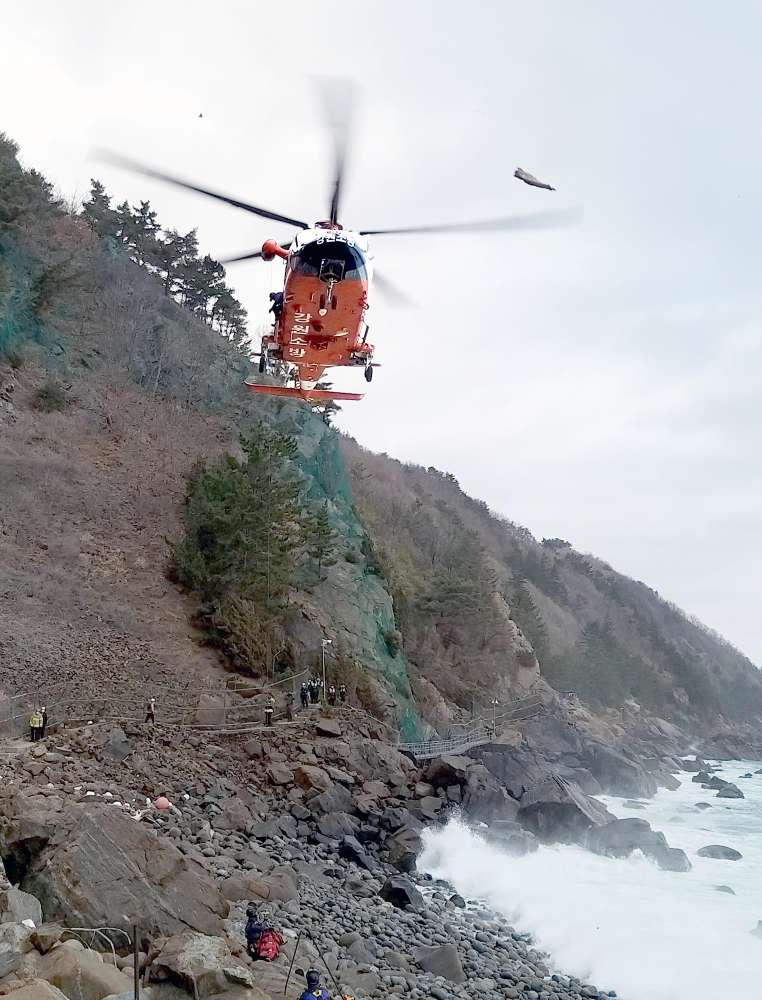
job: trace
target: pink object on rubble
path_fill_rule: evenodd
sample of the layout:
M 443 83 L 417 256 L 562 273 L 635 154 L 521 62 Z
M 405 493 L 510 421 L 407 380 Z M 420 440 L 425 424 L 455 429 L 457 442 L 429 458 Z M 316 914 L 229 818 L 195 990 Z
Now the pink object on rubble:
M 158 809 L 170 809 L 170 802 L 166 796 L 158 796 L 154 802 L 154 806 Z

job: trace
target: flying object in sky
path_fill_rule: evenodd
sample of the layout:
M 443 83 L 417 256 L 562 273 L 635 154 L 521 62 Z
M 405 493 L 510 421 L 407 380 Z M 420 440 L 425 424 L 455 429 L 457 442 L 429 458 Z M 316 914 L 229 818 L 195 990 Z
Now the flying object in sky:
M 530 186 L 545 189 L 551 191 L 555 191 L 555 188 L 546 183 L 542 182 L 532 175 L 519 167 L 514 171 L 514 176 Z
M 566 226 L 580 222 L 579 209 L 471 222 L 369 230 L 348 230 L 338 221 L 354 89 L 349 81 L 339 78 L 316 79 L 325 106 L 326 120 L 334 138 L 335 160 L 329 218 L 312 223 L 276 213 L 178 179 L 110 153 L 98 153 L 108 162 L 216 199 L 268 219 L 295 227 L 300 232 L 284 246 L 269 238 L 260 249 L 221 262 L 230 263 L 258 258 L 267 261 L 282 258 L 286 266 L 283 292 L 272 293 L 273 329 L 263 336 L 259 358 L 259 373 L 283 374 L 291 365 L 296 368 L 295 386 L 248 381 L 249 388 L 256 393 L 303 398 L 308 401 L 360 400 L 364 394 L 330 391 L 315 387 L 326 368 L 342 366 L 363 367 L 366 382 L 372 380 L 374 347 L 369 343 L 366 318 L 373 275 L 373 254 L 367 237 L 389 234 L 463 233 Z M 402 298 L 387 281 L 376 275 L 376 286 L 381 292 Z M 515 174 L 534 186 L 548 187 L 519 169 Z

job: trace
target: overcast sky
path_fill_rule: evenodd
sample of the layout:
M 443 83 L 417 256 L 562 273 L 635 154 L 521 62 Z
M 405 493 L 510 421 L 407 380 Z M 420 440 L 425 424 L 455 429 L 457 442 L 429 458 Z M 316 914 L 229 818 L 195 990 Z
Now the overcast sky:
M 21 144 L 24 164 L 38 168 L 68 197 L 85 196 L 95 175 L 119 201 L 149 199 L 163 225 L 185 231 L 197 226 L 202 250 L 221 257 L 293 235 L 287 228 L 85 159 L 90 145 L 100 145 L 298 219 L 325 217 L 332 157 L 309 74 L 337 74 L 354 78 L 361 92 L 342 222 L 363 229 L 475 219 L 583 205 L 582 226 L 553 232 L 375 238 L 376 267 L 419 305 L 416 310 L 394 311 L 376 295 L 369 319 L 379 369 L 363 403 L 347 403 L 337 423 L 370 449 L 453 473 L 466 491 L 542 538 L 560 536 L 660 591 L 762 663 L 762 617 L 759 606 L 762 472 L 758 444 L 762 402 L 762 196 L 762 7 L 756 2 L 469 1 L 431 0 L 169 3 L 162 0 L 2 0 L 3 74 L 0 128 Z M 278 262 L 231 266 L 228 277 L 250 312 L 252 330 L 266 320 L 267 295 L 283 278 Z M 518 165 L 554 185 L 555 193 L 528 188 L 511 176 Z M 366 387 L 360 372 L 340 372 L 335 385 Z

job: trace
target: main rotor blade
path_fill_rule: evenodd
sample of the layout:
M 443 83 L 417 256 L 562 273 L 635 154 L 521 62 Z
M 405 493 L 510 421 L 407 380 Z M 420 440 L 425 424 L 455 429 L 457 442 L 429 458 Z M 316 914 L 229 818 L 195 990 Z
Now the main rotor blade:
M 312 78 L 319 91 L 323 105 L 325 120 L 333 135 L 335 152 L 334 186 L 330 209 L 330 221 L 336 225 L 338 219 L 343 178 L 355 92 L 354 86 L 351 80 L 341 77 L 321 77 L 317 76 Z
M 418 308 L 417 304 L 403 292 L 381 275 L 378 271 L 374 269 L 373 276 L 373 286 L 379 290 L 391 305 L 397 308 Z
M 582 208 L 578 208 L 527 216 L 518 216 L 474 222 L 379 230 L 361 230 L 360 235 L 408 234 L 425 233 L 448 233 L 550 228 L 557 228 L 576 225 L 582 221 Z
M 91 151 L 92 157 L 122 168 L 134 172 L 213 198 L 267 219 L 292 225 L 302 229 L 310 228 L 308 223 L 290 218 L 200 187 L 163 173 L 104 149 L 97 148 Z
M 218 262 L 222 264 L 228 264 L 262 257 L 262 250 L 231 258 L 223 259 Z M 283 249 L 289 249 L 291 245 L 291 242 L 281 244 Z

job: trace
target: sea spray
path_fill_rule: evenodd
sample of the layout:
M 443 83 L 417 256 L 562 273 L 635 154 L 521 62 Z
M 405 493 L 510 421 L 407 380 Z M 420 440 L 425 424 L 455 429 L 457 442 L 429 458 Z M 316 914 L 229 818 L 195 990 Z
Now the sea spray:
M 735 761 L 724 768 L 723 777 L 740 783 L 747 798 L 728 803 L 688 779 L 675 791 L 660 790 L 656 797 L 629 808 L 623 800 L 607 797 L 604 802 L 617 816 L 640 816 L 665 833 L 671 846 L 684 848 L 694 866 L 690 873 L 664 872 L 638 852 L 625 861 L 601 857 L 575 846 L 540 847 L 537 853 L 520 858 L 507 857 L 457 820 L 440 831 L 427 830 L 419 869 L 449 880 L 463 896 L 480 898 L 534 936 L 538 948 L 549 953 L 553 970 L 574 976 L 630 1000 L 714 1000 L 721 995 L 758 996 L 762 987 L 762 941 L 749 933 L 762 916 L 762 775 L 739 782 L 739 776 L 755 766 Z M 744 855 L 738 862 L 697 858 L 699 847 L 718 843 L 734 847 Z M 735 895 L 715 889 L 719 884 L 733 888 Z M 707 803 L 710 808 L 698 809 L 697 802 Z

